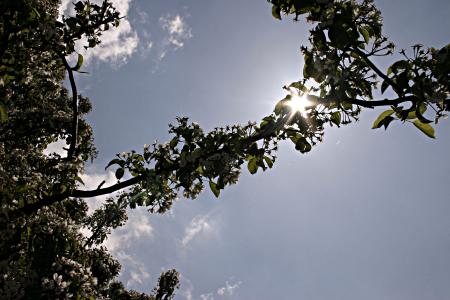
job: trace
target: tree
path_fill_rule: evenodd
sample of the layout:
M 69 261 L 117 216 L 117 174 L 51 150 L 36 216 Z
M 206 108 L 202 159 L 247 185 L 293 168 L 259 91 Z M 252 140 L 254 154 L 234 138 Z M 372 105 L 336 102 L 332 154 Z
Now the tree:
M 435 137 L 429 119 L 432 114 L 437 123 L 449 109 L 450 46 L 425 50 L 419 45 L 413 46 L 412 56 L 403 51 L 404 59 L 395 62 L 385 73 L 372 62 L 371 57 L 392 55 L 394 47 L 383 35 L 380 14 L 371 1 L 292 0 L 270 1 L 274 17 L 281 19 L 282 15 L 292 15 L 296 21 L 305 15 L 307 20 L 314 24 L 310 38 L 311 46 L 302 48 L 305 60 L 303 79 L 285 87 L 288 95 L 277 104 L 273 112 L 257 124 L 227 126 L 205 133 L 198 124 L 181 117 L 169 130 L 173 137 L 168 143 L 146 146 L 141 154 L 135 151 L 119 154 L 106 166 L 115 168 L 116 184 L 106 187 L 101 183 L 96 190 L 85 190 L 79 176 L 83 171 L 85 162 L 94 159 L 96 154 L 90 126 L 83 118 L 90 110 L 90 101 L 78 93 L 73 73 L 82 71 L 83 56 L 75 52 L 75 43 L 85 41 L 85 48 L 92 48 L 101 42 L 101 32 L 120 24 L 120 15 L 108 1 L 98 5 L 85 1 L 75 2 L 75 16 L 57 20 L 57 0 L 8 0 L 0 4 L 3 14 L 0 20 L 1 56 L 0 150 L 1 158 L 1 264 L 0 292 L 3 298 L 66 298 L 171 299 L 178 284 L 178 273 L 173 270 L 163 273 L 152 296 L 125 290 L 122 284 L 114 281 L 121 267 L 101 245 L 110 231 L 126 222 L 126 209 L 144 205 L 153 213 L 165 213 L 181 191 L 185 197 L 195 198 L 207 185 L 217 197 L 225 186 L 236 183 L 244 163 L 251 174 L 273 167 L 278 142 L 290 139 L 301 153 L 309 152 L 323 138 L 325 125 L 345 125 L 357 119 L 362 108 L 389 107 L 374 123 L 373 128 L 386 127 L 393 121 L 412 123 L 428 136 Z M 84 199 L 116 192 L 121 191 L 118 196 L 110 197 L 101 208 L 89 215 Z M 64 157 L 56 154 L 47 156 L 42 153 L 48 144 L 64 138 L 69 146 Z M 380 82 L 381 94 L 390 88 L 397 98 L 376 100 L 371 99 Z M 92 235 L 85 238 L 79 231 L 82 226 L 91 229 Z M 62 86 L 66 73 L 69 81 L 70 93 Z M 78 58 L 72 67 L 68 58 L 73 54 Z M 131 178 L 123 181 L 126 173 Z

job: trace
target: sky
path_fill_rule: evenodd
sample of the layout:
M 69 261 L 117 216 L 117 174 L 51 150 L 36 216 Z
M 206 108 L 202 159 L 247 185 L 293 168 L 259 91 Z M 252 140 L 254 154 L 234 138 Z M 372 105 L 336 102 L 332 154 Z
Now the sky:
M 142 208 L 131 211 L 126 225 L 113 233 L 105 244 L 123 265 L 120 278 L 128 288 L 150 293 L 161 271 L 176 268 L 181 274 L 181 284 L 175 299 L 307 299 L 311 300 L 334 299 L 409 299 L 450 300 L 450 199 L 448 188 L 450 165 L 450 123 L 444 120 L 436 126 L 437 140 L 430 139 L 408 124 L 394 123 L 387 131 L 369 129 L 381 110 L 363 111 L 360 122 L 339 128 L 326 128 L 324 141 L 306 155 L 299 154 L 290 143 L 282 143 L 273 169 L 251 176 L 245 169 L 238 184 L 227 188 L 217 200 L 208 189 L 195 201 L 180 198 L 167 215 L 152 215 Z M 295 23 L 288 19 L 279 22 L 272 17 L 270 5 L 265 0 L 189 1 L 112 0 L 126 17 L 116 31 L 104 34 L 101 47 L 87 53 L 84 68 L 90 74 L 78 76 L 79 90 L 93 102 L 93 111 L 88 118 L 93 127 L 99 156 L 96 161 L 88 166 L 85 176 L 86 188 L 95 187 L 104 179 L 114 183 L 113 173 L 104 170 L 104 166 L 119 152 L 141 149 L 155 140 L 165 142 L 168 138 L 168 124 L 175 121 L 176 116 L 187 116 L 207 130 L 223 125 L 256 121 L 271 113 L 276 102 L 285 96 L 281 86 L 301 78 L 303 60 L 299 50 L 301 45 L 307 45 L 307 24 L 303 21 Z M 428 47 L 441 47 L 449 42 L 450 2 L 445 0 L 377 0 L 384 19 L 384 32 L 397 46 L 397 51 L 420 42 Z M 70 1 L 64 0 L 60 12 L 70 12 Z M 378 60 L 382 67 L 389 66 L 388 61 Z M 94 208 L 100 198 L 90 202 Z

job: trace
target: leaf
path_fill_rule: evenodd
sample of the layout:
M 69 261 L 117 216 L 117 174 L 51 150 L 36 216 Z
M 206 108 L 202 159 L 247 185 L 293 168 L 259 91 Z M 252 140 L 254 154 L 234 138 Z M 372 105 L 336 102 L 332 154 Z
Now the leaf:
M 73 68 L 74 71 L 78 71 L 81 67 L 83 63 L 83 56 L 80 54 L 78 54 L 78 58 L 76 66 L 74 67 Z
M 392 116 L 388 116 L 383 120 L 382 125 L 384 126 L 385 130 L 387 129 L 389 125 L 394 119 Z
M 359 27 L 358 31 L 360 32 L 364 39 L 366 44 L 369 42 L 370 36 L 369 31 L 364 27 Z
M 5 105 L 2 103 L 0 103 L 0 122 L 2 123 L 7 121 L 8 117 L 7 111 Z
M 294 82 L 289 85 L 289 87 L 292 87 L 297 89 L 301 91 L 307 93 L 305 92 L 309 92 L 308 91 L 307 87 L 301 82 L 299 80 L 298 82 Z
M 269 157 L 265 156 L 264 155 L 264 159 L 269 168 L 272 168 L 273 166 L 273 162 Z
M 416 108 L 416 116 L 420 122 L 425 123 L 433 123 L 431 122 L 433 121 L 429 120 L 423 116 L 423 112 L 424 114 L 427 108 L 427 105 L 423 102 L 421 102 Z
M 76 179 L 74 180 L 80 183 L 80 184 L 85 185 L 85 184 L 81 177 L 77 176 L 73 179 Z
M 256 173 L 258 169 L 257 160 L 254 156 L 253 159 L 252 157 L 248 163 L 247 167 L 249 171 L 251 174 L 255 174 Z
M 429 124 L 423 123 L 421 121 L 417 120 L 413 122 L 414 125 L 426 135 L 431 138 L 435 139 L 435 131 L 433 127 Z
M 301 152 L 301 153 L 305 153 L 311 151 L 312 147 L 310 143 L 305 139 L 307 138 L 301 137 L 297 142 L 295 146 L 295 149 Z
M 277 115 L 279 115 L 287 111 L 288 109 L 287 105 L 286 105 L 288 101 L 289 101 L 291 96 L 289 95 L 287 95 L 286 98 L 283 99 L 279 101 L 276 105 L 274 109 L 274 113 Z
M 332 44 L 336 46 L 337 48 L 342 49 L 348 44 L 349 40 L 349 38 L 345 29 L 341 26 L 333 25 L 328 31 L 328 36 Z
M 112 160 L 111 160 L 105 168 L 105 170 L 109 167 L 114 164 L 118 164 L 122 166 L 124 165 L 124 162 L 120 159 L 114 159 Z
M 196 169 L 195 171 L 199 174 L 203 174 L 204 173 L 202 165 L 199 165 Z
M 388 117 L 392 115 L 394 112 L 394 110 L 390 109 L 381 113 L 378 117 L 374 122 L 372 126 L 372 129 L 379 128 L 383 125 L 384 125 L 383 121 Z M 387 127 L 386 124 L 385 126 Z
M 178 144 L 179 140 L 178 141 L 178 137 L 174 137 L 170 142 L 169 144 L 170 148 L 174 149 Z
M 117 179 L 121 179 L 123 177 L 124 173 L 125 170 L 122 168 L 118 168 L 115 173 L 115 175 Z
M 281 10 L 279 6 L 277 6 L 273 5 L 272 8 L 272 16 L 277 19 L 280 20 L 281 20 Z
M 212 181 L 209 181 L 209 185 L 211 190 L 216 197 L 219 197 L 220 193 L 220 189 L 218 189 L 217 184 Z
M 332 113 L 331 116 L 330 120 L 339 127 L 341 122 L 341 115 L 339 111 L 336 111 Z
M 390 75 L 393 71 L 393 73 L 397 74 L 399 70 L 404 70 L 408 69 L 410 65 L 408 61 L 404 60 L 400 60 L 394 63 L 388 68 L 387 75 Z

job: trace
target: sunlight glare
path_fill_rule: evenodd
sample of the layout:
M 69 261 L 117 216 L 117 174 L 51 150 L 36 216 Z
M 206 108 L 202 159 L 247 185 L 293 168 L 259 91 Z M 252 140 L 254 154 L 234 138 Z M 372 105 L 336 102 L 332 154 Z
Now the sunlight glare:
M 307 99 L 307 95 L 305 94 L 301 96 L 296 95 L 292 95 L 292 97 L 288 104 L 291 108 L 293 112 L 293 113 L 298 112 L 304 117 L 306 117 L 306 112 L 307 110 L 313 103 Z

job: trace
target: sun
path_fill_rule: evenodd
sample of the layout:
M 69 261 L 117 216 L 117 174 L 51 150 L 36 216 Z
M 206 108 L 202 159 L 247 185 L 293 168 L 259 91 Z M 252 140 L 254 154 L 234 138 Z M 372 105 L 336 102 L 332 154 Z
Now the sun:
M 308 108 L 310 108 L 313 103 L 309 101 L 306 94 L 305 94 L 301 96 L 296 95 L 292 95 L 291 100 L 287 103 L 290 108 L 291 108 L 293 113 L 298 112 L 304 117 L 306 117 L 306 113 Z

